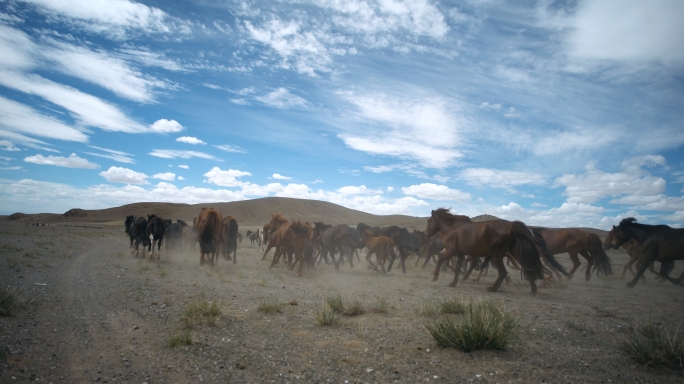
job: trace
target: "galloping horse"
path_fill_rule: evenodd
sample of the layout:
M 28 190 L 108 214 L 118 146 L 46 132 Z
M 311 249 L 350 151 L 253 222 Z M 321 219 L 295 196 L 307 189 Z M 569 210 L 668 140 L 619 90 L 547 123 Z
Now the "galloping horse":
M 630 259 L 624 267 L 620 277 L 621 279 L 625 278 L 627 270 L 631 272 L 633 276 L 637 274 L 631 267 L 642 257 L 643 249 L 635 239 L 631 239 L 623 244 L 622 247 L 630 257 Z M 615 231 L 611 230 L 604 241 L 604 250 L 612 249 L 611 245 L 615 237 Z M 661 280 L 659 281 L 664 283 L 665 279 L 661 277 L 659 273 L 654 270 L 654 262 L 651 262 L 648 268 L 649 271 L 656 275 L 656 279 Z M 674 268 L 674 262 L 672 262 L 668 271 L 668 275 Z M 642 279 L 645 281 L 646 277 L 642 275 Z
M 427 223 L 426 233 L 429 239 L 441 232 L 442 241 L 446 249 L 444 255 L 440 257 L 433 273 L 433 281 L 437 280 L 442 263 L 454 256 L 458 257 L 454 279 L 448 286 L 454 287 L 458 280 L 458 274 L 466 254 L 476 257 L 491 256 L 497 268 L 499 275 L 493 285 L 486 289 L 490 292 L 497 291 L 507 274 L 503 258 L 507 251 L 511 253 L 521 266 L 524 278 L 530 282 L 532 294 L 536 294 L 537 290 L 535 279 L 545 279 L 544 273 L 549 271 L 543 267 L 541 259 L 542 255 L 529 228 L 523 223 L 518 221 L 494 220 L 483 222 L 473 222 L 466 216 L 454 215 L 444 208 L 431 211 L 431 216 Z
M 124 225 L 125 223 L 125 233 L 128 234 L 130 242 L 130 248 L 132 248 L 135 240 L 132 229 L 133 229 L 133 225 L 135 222 L 135 217 L 131 215 L 127 216 Z
M 148 216 L 148 222 L 146 232 L 148 237 L 153 236 L 150 253 L 150 259 L 153 259 L 154 253 L 154 249 L 155 241 L 157 244 L 157 260 L 161 259 L 160 258 L 160 251 L 165 231 L 165 224 L 163 219 L 159 217 L 154 214 Z
M 203 265 L 207 261 L 213 266 L 215 258 L 218 262 L 218 253 L 221 239 L 222 221 L 221 214 L 213 208 L 202 208 L 197 220 L 197 240 L 200 245 L 200 265 Z M 208 260 L 205 259 L 205 254 L 210 255 Z
M 345 224 L 341 224 L 334 226 L 326 225 L 321 222 L 314 222 L 314 226 L 312 236 L 313 244 L 319 244 L 321 248 L 321 256 L 327 260 L 327 254 L 330 253 L 335 269 L 339 271 L 339 266 L 344 258 L 345 249 L 349 251 L 349 255 L 350 267 L 353 268 L 353 255 L 352 253 L 356 243 L 350 239 L 350 227 Z M 341 254 L 338 260 L 335 259 L 335 254 L 337 250 Z
M 416 236 L 411 236 L 406 228 L 402 228 L 397 226 L 392 226 L 380 228 L 378 227 L 371 227 L 364 223 L 359 223 L 356 228 L 359 233 L 362 233 L 366 230 L 370 230 L 373 236 L 385 236 L 390 237 L 393 241 L 395 246 L 399 252 L 400 261 L 400 265 L 404 274 L 406 273 L 405 261 L 409 251 L 419 252 L 421 246 L 420 239 Z M 390 254 L 390 262 L 386 271 L 390 272 L 397 255 L 393 249 Z
M 394 244 L 391 238 L 384 236 L 379 236 L 375 237 L 368 229 L 362 233 L 361 238 L 365 243 L 368 250 L 366 255 L 366 259 L 375 272 L 378 270 L 376 265 L 372 263 L 371 257 L 375 252 L 377 264 L 382 268 L 382 273 L 385 274 L 385 268 L 384 266 L 385 262 L 389 256 L 390 250 L 393 250 Z
M 642 259 L 635 276 L 627 285 L 630 288 L 634 287 L 649 265 L 653 261 L 661 261 L 660 276 L 677 285 L 681 285 L 684 275 L 677 279 L 672 278 L 668 274 L 668 269 L 671 263 L 675 260 L 684 260 L 684 229 L 675 229 L 665 225 L 649 225 L 637 223 L 635 218 L 626 218 L 621 221 L 617 227 L 615 225 L 610 232 L 614 235 L 611 245 L 615 250 L 631 239 L 635 239 L 643 248 Z
M 146 219 L 143 217 L 139 217 L 135 219 L 132 227 L 132 231 L 135 242 L 135 257 L 137 257 L 139 253 L 139 246 L 142 242 L 143 248 L 143 259 L 145 256 L 145 246 L 149 249 L 151 245 L 149 237 L 147 234 L 147 228 L 148 224 Z
M 578 258 L 578 253 L 586 259 L 588 264 L 586 269 L 585 276 L 586 281 L 590 281 L 593 265 L 599 277 L 602 273 L 606 276 L 612 275 L 611 261 L 603 249 L 601 240 L 597 235 L 578 228 L 563 228 L 555 229 L 540 227 L 532 227 L 532 229 L 542 235 L 547 247 L 552 254 L 568 253 L 573 263 L 573 267 L 568 273 L 567 279 L 570 280 L 575 272 L 581 264 Z
M 230 253 L 233 252 L 233 256 L 232 258 L 233 264 L 236 264 L 237 260 L 236 252 L 238 243 L 238 224 L 236 219 L 231 216 L 227 216 L 222 219 L 222 243 L 224 254 L 224 258 L 227 260 L 231 260 Z

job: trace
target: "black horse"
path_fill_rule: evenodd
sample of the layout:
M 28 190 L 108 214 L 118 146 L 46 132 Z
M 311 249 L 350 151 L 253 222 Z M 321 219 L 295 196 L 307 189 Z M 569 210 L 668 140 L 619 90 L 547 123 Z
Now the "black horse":
M 621 221 L 618 226 L 614 226 L 608 235 L 614 235 L 611 246 L 616 250 L 623 244 L 633 238 L 642 246 L 643 250 L 640 264 L 637 273 L 632 281 L 626 284 L 629 288 L 633 288 L 653 260 L 661 262 L 660 276 L 677 285 L 681 284 L 684 277 L 684 273 L 677 279 L 673 278 L 668 275 L 668 270 L 671 263 L 675 260 L 684 260 L 684 229 L 675 229 L 665 225 L 649 225 L 637 223 L 635 218 L 626 218 Z
M 127 216 L 124 225 L 125 223 L 125 233 L 128 234 L 130 242 L 130 248 L 133 248 L 135 238 L 134 237 L 132 229 L 133 229 L 133 225 L 135 222 L 135 217 L 131 215 Z
M 143 259 L 144 257 L 144 250 L 146 246 L 149 249 L 151 245 L 149 237 L 147 234 L 147 228 L 148 224 L 147 220 L 143 217 L 139 217 L 135 219 L 132 227 L 132 231 L 134 239 L 135 247 L 135 257 L 137 257 L 139 253 L 139 246 L 142 242 L 143 250 Z
M 345 249 L 349 254 L 350 267 L 353 268 L 352 248 L 356 250 L 357 240 L 350 239 L 350 227 L 345 224 L 341 224 L 334 226 L 325 224 L 321 222 L 314 222 L 312 237 L 314 244 L 319 245 L 321 249 L 321 256 L 328 264 L 327 254 L 330 253 L 335 268 L 339 271 L 339 265 L 344 259 Z M 341 254 L 338 260 L 335 259 L 335 255 L 338 251 Z
M 152 235 L 153 239 L 150 248 L 150 258 L 153 259 L 154 249 L 154 244 L 156 241 L 157 249 L 157 260 L 161 259 L 160 258 L 160 251 L 165 231 L 165 223 L 163 219 L 154 214 L 148 216 L 148 223 L 146 232 L 148 237 Z

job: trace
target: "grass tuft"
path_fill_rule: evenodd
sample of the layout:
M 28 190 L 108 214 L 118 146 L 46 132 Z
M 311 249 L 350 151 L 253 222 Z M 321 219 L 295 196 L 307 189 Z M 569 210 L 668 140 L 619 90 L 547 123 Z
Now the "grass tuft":
M 264 313 L 269 314 L 279 312 L 277 313 L 282 313 L 285 307 L 285 303 L 279 302 L 277 298 L 271 298 L 273 299 L 266 300 L 261 302 L 258 307 L 257 310 Z
M 192 340 L 191 333 L 187 330 L 182 330 L 182 331 L 175 333 L 170 336 L 168 340 L 170 347 L 175 347 L 181 345 L 192 345 Z
M 507 314 L 502 307 L 490 300 L 482 300 L 468 304 L 468 310 L 461 324 L 455 325 L 450 317 L 430 325 L 425 326 L 439 346 L 455 348 L 464 352 L 486 349 L 504 349 L 509 342 L 519 325 L 519 321 L 517 317 Z
M 343 315 L 348 316 L 356 316 L 361 315 L 365 313 L 365 310 L 362 304 L 362 303 L 357 300 L 358 301 L 353 301 L 350 305 L 346 307 L 342 313 Z
M 337 312 L 331 308 L 329 302 L 323 301 L 321 307 L 315 314 L 315 319 L 317 324 L 323 326 L 335 325 L 339 323 L 339 317 Z
M 587 329 L 586 324 L 575 321 L 569 320 L 565 322 L 566 329 L 567 328 L 571 330 L 579 332 L 583 332 L 587 331 Z
M 27 305 L 34 301 L 30 298 L 26 297 L 23 291 L 18 288 L 12 288 L 8 287 L 0 286 L 0 316 L 10 316 L 14 311 Z
M 684 336 L 680 333 L 678 328 L 674 330 L 669 330 L 651 321 L 646 321 L 635 326 L 632 331 L 621 344 L 621 349 L 634 357 L 639 361 L 647 365 L 661 365 L 682 368 L 684 367 Z
M 202 301 L 192 304 L 186 308 L 181 317 L 182 322 L 186 328 L 192 328 L 196 325 L 202 324 L 215 325 L 222 313 L 220 304 L 216 302 L 210 302 Z
M 9 255 L 11 256 L 7 256 L 7 263 L 9 268 L 12 269 L 18 266 L 19 262 L 19 258 Z
M 344 310 L 344 305 L 342 300 L 341 295 L 338 294 L 338 295 L 327 297 L 326 300 L 327 305 L 336 313 L 342 313 Z
M 440 301 L 439 306 L 439 311 L 444 314 L 465 314 L 468 308 L 466 303 L 464 302 L 462 298 L 450 298 L 448 299 L 444 299 Z
M 426 317 L 435 317 L 439 312 L 440 308 L 438 304 L 436 302 L 432 301 L 428 301 L 426 302 L 421 302 L 416 310 L 416 312 Z
M 376 313 L 388 313 L 389 303 L 386 297 L 382 296 L 383 297 L 377 297 L 375 302 L 371 308 L 371 312 Z

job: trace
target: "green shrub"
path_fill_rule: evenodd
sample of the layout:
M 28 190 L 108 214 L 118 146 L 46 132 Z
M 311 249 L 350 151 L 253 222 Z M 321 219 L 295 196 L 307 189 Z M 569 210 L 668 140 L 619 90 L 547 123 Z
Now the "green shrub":
M 259 312 L 267 313 L 268 314 L 277 312 L 282 313 L 285 306 L 285 303 L 279 302 L 277 298 L 272 298 L 272 299 L 260 302 L 258 309 Z
M 337 312 L 325 301 L 323 301 L 321 307 L 315 314 L 315 319 L 317 324 L 322 326 L 335 325 L 339 323 L 339 317 Z
M 344 307 L 341 295 L 337 295 L 335 296 L 331 296 L 326 298 L 326 302 L 331 309 L 336 313 L 341 313 L 344 311 Z
M 631 332 L 621 344 L 621 348 L 641 362 L 648 365 L 662 365 L 682 368 L 684 360 L 684 338 L 678 329 L 674 330 L 668 330 L 650 321 L 635 325 Z
M 169 337 L 168 342 L 171 347 L 175 347 L 181 345 L 192 345 L 192 338 L 190 332 L 187 330 L 183 330 L 173 334 Z
M 215 325 L 222 313 L 220 304 L 216 302 L 211 303 L 204 301 L 192 304 L 186 308 L 181 317 L 181 319 L 185 327 L 192 328 L 196 325 L 201 324 Z

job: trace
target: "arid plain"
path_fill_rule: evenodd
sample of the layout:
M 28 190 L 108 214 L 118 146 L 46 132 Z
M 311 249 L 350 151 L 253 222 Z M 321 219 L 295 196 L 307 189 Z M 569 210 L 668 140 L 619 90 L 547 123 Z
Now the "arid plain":
M 629 290 L 618 276 L 629 257 L 624 252 L 610 251 L 615 276 L 585 279 L 579 270 L 572 281 L 557 281 L 533 297 L 516 271 L 511 271 L 512 282 L 495 293 L 484 292 L 496 277 L 493 270 L 479 282 L 464 281 L 454 288 L 447 287 L 452 274 L 443 272 L 438 282 L 431 281 L 431 264 L 424 270 L 409 261 L 406 275 L 396 268 L 384 275 L 367 270 L 363 252 L 352 270 L 347 262 L 339 271 L 323 263 L 300 278 L 281 264 L 269 270 L 270 259 L 261 262 L 262 251 L 244 238 L 238 248 L 236 265 L 221 258 L 217 267 L 199 266 L 199 252 L 162 252 L 161 261 L 142 260 L 131 255 L 123 224 L 125 216 L 155 213 L 165 218 L 192 220 L 201 206 L 142 203 L 99 211 L 72 210 L 68 215 L 16 215 L 0 220 L 0 283 L 23 292 L 29 303 L 0 318 L 0 346 L 6 361 L 0 364 L 0 382 L 166 382 L 426 382 L 541 382 L 564 383 L 611 382 L 675 383 L 684 379 L 682 370 L 641 365 L 618 347 L 638 321 L 646 319 L 684 330 L 684 288 L 668 283 L 657 283 L 649 272 L 646 281 Z M 435 310 L 437 302 L 457 296 L 465 301 L 490 298 L 520 319 L 520 326 L 511 344 L 504 350 L 467 353 L 437 346 L 425 326 L 447 316 Z M 269 221 L 271 213 L 280 213 L 289 218 L 330 223 L 397 225 L 424 230 L 426 219 L 401 216 L 376 216 L 317 201 L 273 198 L 213 205 L 216 210 L 237 217 L 242 235 Z M 345 305 L 362 307 L 366 313 L 353 316 L 341 315 L 339 325 L 321 327 L 314 318 L 326 299 L 339 296 Z M 218 304 L 221 313 L 213 324 L 195 323 L 189 330 L 182 317 L 191 306 L 203 303 Z M 192 338 L 191 344 L 172 347 L 169 340 L 184 332 Z M 566 254 L 556 256 L 565 267 L 572 265 Z M 672 274 L 680 274 L 683 264 L 678 264 Z M 270 312 L 262 310 L 269 304 L 278 311 Z

